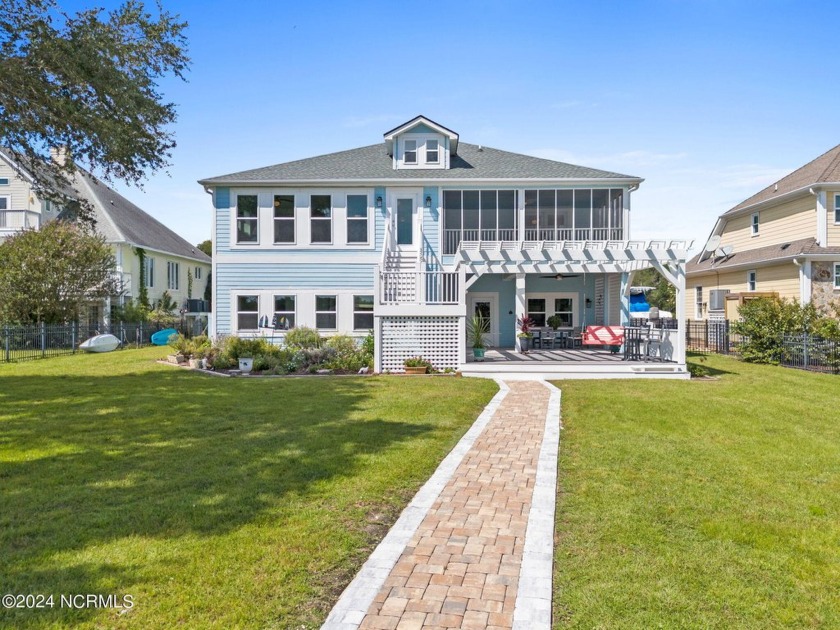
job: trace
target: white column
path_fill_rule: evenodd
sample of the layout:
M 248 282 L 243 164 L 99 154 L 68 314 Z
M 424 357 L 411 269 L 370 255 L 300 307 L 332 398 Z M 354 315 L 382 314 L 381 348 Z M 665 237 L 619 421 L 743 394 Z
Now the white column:
M 524 189 L 520 189 L 517 191 L 518 203 L 517 211 L 518 233 L 518 241 L 525 241 L 525 231 L 526 227 L 525 222 L 525 200 L 524 202 L 525 193 Z
M 630 275 L 625 272 L 620 275 L 620 301 L 621 305 L 620 312 L 620 321 L 621 325 L 627 325 L 629 322 L 629 296 L 628 285 L 630 281 Z
M 623 212 L 623 240 L 628 241 L 630 238 L 630 208 L 631 210 L 630 191 L 628 187 L 623 196 L 623 203 L 624 207 Z
M 685 325 L 685 299 L 684 295 L 686 290 L 685 261 L 679 261 L 674 271 L 677 280 L 676 289 L 676 311 L 675 315 L 678 323 L 677 332 L 677 337 L 674 343 L 674 358 L 677 363 L 684 364 L 686 360 Z
M 523 317 L 526 313 L 525 282 L 526 274 L 522 273 L 516 274 L 515 297 L 515 318 Z M 515 337 L 515 345 L 517 352 L 522 350 L 520 339 L 517 334 Z M 516 334 L 520 331 L 516 330 Z
M 382 334 L 381 317 L 375 315 L 374 320 L 374 373 L 382 373 Z

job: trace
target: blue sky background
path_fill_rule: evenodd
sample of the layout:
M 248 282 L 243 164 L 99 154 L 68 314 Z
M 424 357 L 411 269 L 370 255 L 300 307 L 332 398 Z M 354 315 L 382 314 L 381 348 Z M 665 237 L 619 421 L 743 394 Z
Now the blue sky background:
M 153 174 L 142 191 L 117 185 L 126 196 L 194 243 L 210 236 L 210 200 L 197 183 L 198 179 L 380 142 L 383 132 L 421 113 L 458 132 L 463 141 L 645 177 L 646 181 L 633 196 L 631 226 L 633 238 L 691 238 L 702 247 L 717 215 L 840 142 L 840 37 L 840 2 L 690 0 L 553 2 L 491 0 L 480 2 L 176 2 L 164 0 L 165 5 L 188 21 L 192 66 L 187 83 L 168 81 L 162 86 L 167 98 L 180 104 L 171 174 Z

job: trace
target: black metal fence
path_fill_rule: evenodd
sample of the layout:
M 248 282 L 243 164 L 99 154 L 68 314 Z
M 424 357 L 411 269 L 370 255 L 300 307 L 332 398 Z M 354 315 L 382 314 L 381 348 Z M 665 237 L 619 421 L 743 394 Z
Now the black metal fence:
M 835 341 L 807 335 L 785 335 L 782 344 L 782 350 L 780 360 L 782 366 L 818 372 L 836 374 L 840 373 L 840 344 Z
M 25 326 L 14 326 L 8 325 L 0 326 L 0 362 L 23 361 L 76 353 L 80 343 L 95 335 L 109 333 L 118 337 L 122 343 L 122 347 L 139 347 L 151 344 L 151 334 L 170 326 L 147 322 L 130 323 L 118 322 L 111 324 L 100 324 L 92 326 L 76 323 L 53 325 L 45 324 Z
M 730 320 L 687 320 L 685 323 L 686 345 L 687 350 L 697 352 L 709 352 L 719 354 L 737 354 L 738 345 L 743 341 L 743 337 L 735 333 L 731 328 Z

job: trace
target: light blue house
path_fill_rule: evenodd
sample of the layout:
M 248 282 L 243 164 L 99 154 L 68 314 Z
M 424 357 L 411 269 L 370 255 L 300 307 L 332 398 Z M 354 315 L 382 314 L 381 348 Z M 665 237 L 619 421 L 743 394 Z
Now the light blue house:
M 654 266 L 683 292 L 686 242 L 636 242 L 629 239 L 631 193 L 642 183 L 640 178 L 463 143 L 457 133 L 421 115 L 384 134 L 384 142 L 346 151 L 200 180 L 213 199 L 213 335 L 267 335 L 282 339 L 284 328 L 302 325 L 318 328 L 324 335 L 339 332 L 362 336 L 373 328 L 377 343 L 376 370 L 400 371 L 407 356 L 423 355 L 438 367 L 491 372 L 505 362 L 505 370 L 514 369 L 512 350 L 518 343 L 516 319 L 526 313 L 540 326 L 556 314 L 569 332 L 590 325 L 620 325 L 628 320 L 629 285 L 633 271 Z M 583 361 L 593 368 L 591 373 L 686 375 L 683 335 L 672 332 L 658 365 L 623 362 L 582 350 L 542 355 L 541 369 L 579 371 Z M 499 350 L 497 360 L 481 364 L 468 362 L 465 316 L 478 312 L 490 320 L 490 343 Z

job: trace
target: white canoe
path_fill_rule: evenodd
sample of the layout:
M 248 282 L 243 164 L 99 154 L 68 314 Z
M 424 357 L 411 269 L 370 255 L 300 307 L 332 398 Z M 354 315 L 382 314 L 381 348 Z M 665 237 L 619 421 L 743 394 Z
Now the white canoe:
M 115 336 L 111 334 L 101 334 L 93 337 L 80 344 L 79 348 L 87 352 L 109 352 L 115 350 L 119 347 L 120 343 L 119 339 Z

